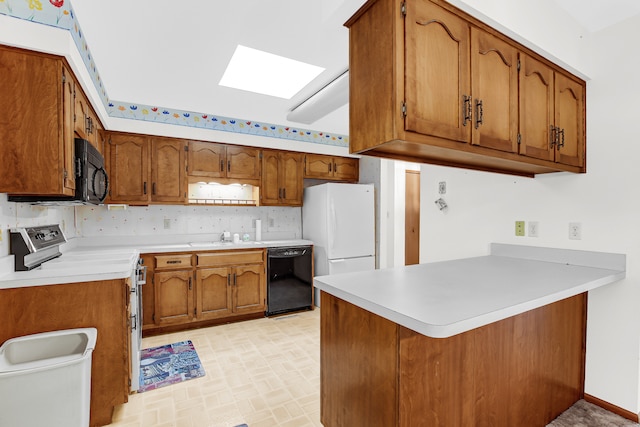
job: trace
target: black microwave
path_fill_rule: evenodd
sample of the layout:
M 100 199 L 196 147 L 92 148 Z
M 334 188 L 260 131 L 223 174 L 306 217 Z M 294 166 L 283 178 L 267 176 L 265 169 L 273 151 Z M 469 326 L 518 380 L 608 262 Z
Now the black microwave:
M 107 173 L 104 167 L 104 159 L 101 153 L 87 140 L 75 138 L 75 183 L 76 187 L 74 196 L 31 196 L 9 195 L 7 201 L 16 202 L 23 202 L 40 205 L 95 205 L 103 203 L 108 193 L 108 187 L 109 183 Z

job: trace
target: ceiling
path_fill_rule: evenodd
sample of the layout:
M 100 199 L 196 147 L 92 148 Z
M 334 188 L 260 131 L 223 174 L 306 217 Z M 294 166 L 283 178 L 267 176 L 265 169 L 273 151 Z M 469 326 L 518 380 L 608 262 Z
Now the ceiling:
M 73 7 L 108 95 L 110 99 L 224 116 L 348 135 L 348 104 L 310 125 L 304 125 L 286 120 L 289 111 L 348 69 L 348 30 L 342 25 L 366 0 L 247 0 L 221 1 L 183 0 L 179 2 L 164 0 L 112 0 L 108 2 L 97 2 L 93 0 L 72 0 Z M 239 44 L 326 68 L 320 75 L 290 100 L 247 92 L 218 85 L 232 54 Z M 640 2 L 636 0 L 554 0 L 558 5 L 567 11 L 589 31 L 597 31 L 640 12 Z

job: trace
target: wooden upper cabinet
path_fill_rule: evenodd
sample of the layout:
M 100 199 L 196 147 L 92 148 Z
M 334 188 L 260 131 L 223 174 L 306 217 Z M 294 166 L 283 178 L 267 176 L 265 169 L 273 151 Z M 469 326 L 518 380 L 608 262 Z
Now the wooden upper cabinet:
M 585 87 L 580 83 L 559 72 L 555 72 L 555 79 L 554 103 L 555 109 L 555 123 L 557 135 L 556 150 L 555 160 L 560 163 L 581 167 L 584 165 L 585 147 L 585 105 Z
M 225 156 L 226 150 L 224 145 L 214 143 L 198 141 L 189 141 L 188 162 L 188 176 L 195 176 L 217 178 L 221 178 L 226 176 L 226 170 L 225 166 L 226 162 Z
M 86 96 L 82 91 L 79 84 L 76 82 L 74 94 L 75 101 L 74 106 L 74 130 L 77 136 L 87 140 L 102 153 L 103 151 L 101 144 L 99 133 L 102 127 Z
M 188 175 L 196 177 L 225 178 L 247 180 L 259 180 L 261 170 L 260 153 L 260 149 L 252 147 L 235 146 L 199 141 L 189 141 L 189 155 L 188 162 L 189 168 Z
M 260 205 L 302 206 L 303 178 L 303 156 L 301 153 L 289 152 L 282 152 L 274 150 L 263 150 L 262 161 L 262 177 L 260 193 Z
M 147 137 L 127 134 L 110 133 L 108 141 L 109 152 L 107 169 L 110 183 L 108 203 L 149 203 L 150 170 L 149 141 Z
M 75 82 L 70 71 L 66 66 L 62 66 L 62 131 L 64 170 L 63 174 L 64 178 L 63 187 L 68 190 L 75 189 L 75 139 L 73 126 L 74 108 L 74 90 Z
M 345 24 L 350 30 L 350 130 L 350 152 L 388 158 L 528 176 L 559 171 L 585 172 L 585 115 L 584 106 L 585 82 L 443 0 L 417 0 L 413 2 L 399 2 L 395 0 L 368 0 Z M 538 125 L 548 118 L 545 130 Z M 540 65 L 549 69 L 532 71 Z
M 109 150 L 107 169 L 110 181 L 110 189 L 107 203 L 147 204 L 152 203 L 186 203 L 186 163 L 185 158 L 186 142 L 179 139 L 151 137 L 129 134 L 108 132 L 108 144 Z
M 584 167 L 585 139 L 584 84 L 526 55 L 521 55 L 520 92 L 520 126 L 521 142 L 520 151 L 523 155 L 547 160 L 570 166 Z
M 227 178 L 252 180 L 256 180 L 260 178 L 261 167 L 260 154 L 260 149 L 251 147 L 237 146 L 227 146 L 226 149 L 227 171 Z
M 471 130 L 470 123 L 464 119 L 462 101 L 470 96 L 469 45 L 469 23 L 428 1 L 416 1 L 407 6 L 405 55 L 406 69 L 405 86 L 406 112 L 405 129 L 423 134 L 468 143 Z
M 178 139 L 160 138 L 151 138 L 151 173 L 152 177 L 151 190 L 151 201 L 155 202 L 176 203 L 182 203 L 186 201 L 186 184 L 185 177 L 186 167 L 185 158 L 186 146 L 184 141 Z
M 291 206 L 301 206 L 303 198 L 303 156 L 301 153 L 289 152 L 280 152 L 280 181 L 282 189 L 281 204 Z
M 3 112 L 0 116 L 0 157 L 3 162 L 0 171 L 0 192 L 21 195 L 59 195 L 70 196 L 75 193 L 75 181 L 73 127 L 73 76 L 65 62 L 62 58 L 4 46 L 0 46 L 0 108 Z
M 342 157 L 338 157 L 316 154 L 305 154 L 304 178 L 342 181 L 357 182 L 359 178 L 359 160 L 356 158 Z
M 472 128 L 472 144 L 514 153 L 518 151 L 517 143 L 518 123 L 518 50 L 512 45 L 494 36 L 472 26 L 471 31 L 471 93 L 472 99 L 467 100 L 468 114 L 472 119 L 468 125 Z

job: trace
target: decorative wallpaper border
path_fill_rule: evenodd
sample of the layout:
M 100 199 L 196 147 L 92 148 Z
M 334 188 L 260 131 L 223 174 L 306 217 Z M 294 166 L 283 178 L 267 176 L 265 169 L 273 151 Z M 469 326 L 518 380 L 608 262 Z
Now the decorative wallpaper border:
M 111 100 L 109 98 L 73 10 L 70 0 L 0 0 L 0 14 L 68 30 L 72 37 L 109 116 L 113 117 L 170 124 L 191 127 L 261 136 L 344 147 L 348 147 L 349 139 L 347 135 L 333 134 L 312 130 L 242 119 L 226 117 L 213 114 L 173 109 L 163 107 Z

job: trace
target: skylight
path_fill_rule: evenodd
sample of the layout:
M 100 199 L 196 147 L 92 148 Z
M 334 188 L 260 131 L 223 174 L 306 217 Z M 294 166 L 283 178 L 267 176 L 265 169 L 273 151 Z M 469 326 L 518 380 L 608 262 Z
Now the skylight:
M 262 51 L 238 45 L 231 59 L 219 84 L 224 86 L 287 99 L 291 98 L 322 72 L 324 68 Z

